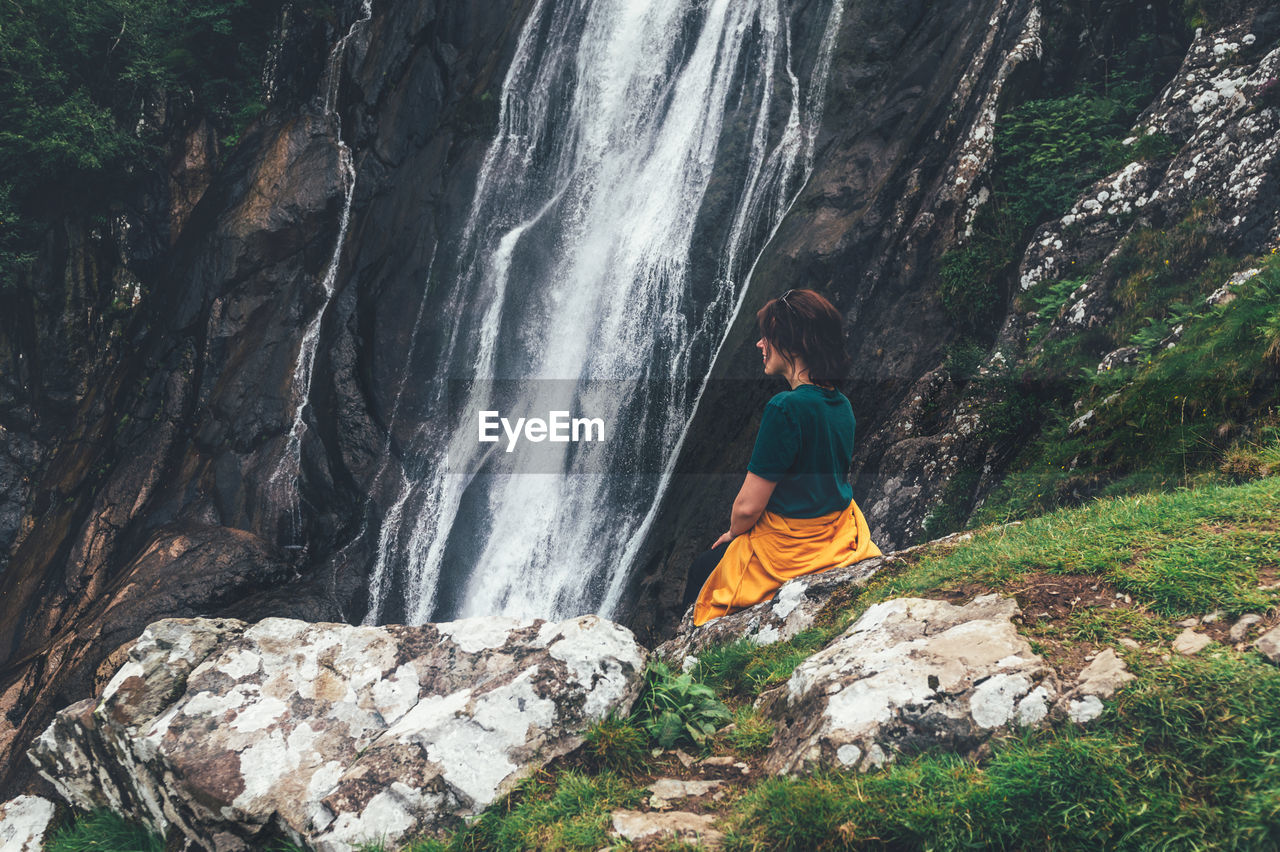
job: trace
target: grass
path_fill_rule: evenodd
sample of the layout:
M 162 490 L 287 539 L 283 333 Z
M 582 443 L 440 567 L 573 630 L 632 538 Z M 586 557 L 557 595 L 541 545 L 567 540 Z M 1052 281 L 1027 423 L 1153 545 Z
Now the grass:
M 705 749 L 709 755 L 722 755 L 729 754 L 748 761 L 752 758 L 761 755 L 767 751 L 775 731 L 775 723 L 755 709 L 751 704 L 743 702 L 733 710 L 732 723 L 707 741 Z
M 1115 644 L 1119 637 L 1127 637 L 1142 643 L 1155 642 L 1172 639 L 1176 631 L 1168 626 L 1166 620 L 1160 619 L 1145 609 L 1115 608 L 1087 608 L 1071 614 L 1063 630 L 1068 640 L 1098 644 Z
M 56 831 L 45 847 L 46 852 L 163 852 L 165 845 L 164 840 L 143 827 L 130 822 L 107 810 L 99 810 L 78 817 L 71 824 Z
M 1029 571 L 1099 576 L 1149 605 L 1154 612 L 1170 617 L 1221 609 L 1232 615 L 1273 605 L 1277 596 L 1256 590 L 1260 568 L 1280 566 L 1280 479 L 1273 477 L 1240 486 L 1217 486 L 1096 501 L 1088 506 L 1057 511 L 1016 526 L 979 532 L 966 546 L 940 558 L 927 557 L 908 572 L 873 578 L 860 600 L 861 605 L 897 596 L 922 594 L 971 582 L 1002 589 Z
M 708 648 L 699 654 L 695 674 L 698 679 L 731 697 L 742 698 L 753 698 L 765 689 L 784 683 L 797 665 L 836 636 L 844 625 L 838 622 L 808 628 L 786 642 L 760 645 L 748 639 Z
M 1000 739 L 985 766 L 951 755 L 924 755 L 866 776 L 830 772 L 805 779 L 766 779 L 738 800 L 729 816 L 728 850 L 947 850 L 972 849 L 1119 850 L 1274 849 L 1280 840 L 1280 672 L 1265 662 L 1224 652 L 1197 659 L 1182 659 L 1143 672 L 1118 698 L 1090 733 L 1068 727 Z
M 650 736 L 638 720 L 631 718 L 621 718 L 611 714 L 603 720 L 592 725 L 586 733 L 583 755 L 592 765 L 622 774 L 630 774 L 640 769 L 645 760 L 650 743 Z
M 593 776 L 574 770 L 566 770 L 557 774 L 541 773 L 525 781 L 516 793 L 486 811 L 471 824 L 446 839 L 421 839 L 403 848 L 409 852 L 511 852 L 518 850 L 582 850 L 592 852 L 614 843 L 609 833 L 610 814 L 614 809 L 639 807 L 646 793 L 618 775 L 607 770 Z

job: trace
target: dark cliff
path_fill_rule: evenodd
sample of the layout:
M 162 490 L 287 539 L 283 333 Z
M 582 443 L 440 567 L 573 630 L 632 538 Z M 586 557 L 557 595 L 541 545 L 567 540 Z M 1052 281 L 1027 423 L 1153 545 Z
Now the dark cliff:
M 185 172 L 142 190 L 135 204 L 152 212 L 144 248 L 114 236 L 102 263 L 73 239 L 49 245 L 36 270 L 102 300 L 112 278 L 143 278 L 147 297 L 112 348 L 89 342 L 41 361 L 68 364 L 56 381 L 46 365 L 38 401 L 15 400 L 6 424 L 7 482 L 32 476 L 19 525 L 12 505 L 4 518 L 9 537 L 22 529 L 0 581 L 0 739 L 7 789 L 30 777 L 20 752 L 67 700 L 92 693 L 100 663 L 159 617 L 225 613 L 254 618 L 277 614 L 338 621 L 362 605 L 360 554 L 340 554 L 360 529 L 371 472 L 386 439 L 390 388 L 403 378 L 405 344 L 423 300 L 427 265 L 441 231 L 460 218 L 496 115 L 486 94 L 498 85 L 528 4 L 516 1 L 498 12 L 424 3 L 379 8 L 371 21 L 356 28 L 344 54 L 336 113 L 327 113 L 319 95 L 326 53 L 360 16 L 354 4 L 324 32 L 287 32 L 284 39 L 309 49 L 283 53 L 275 70 L 284 91 L 215 171 L 192 184 Z M 288 440 L 293 411 L 293 373 L 303 327 L 324 307 L 308 424 L 298 489 L 269 487 Z M 344 199 L 338 135 L 352 149 L 356 179 L 349 231 L 337 260 L 339 292 L 326 304 L 320 283 L 334 254 Z M 74 305 L 35 318 L 35 323 L 74 323 L 82 317 Z M 174 143 L 176 162 L 200 145 L 197 128 Z M 33 344 L 56 350 L 57 330 L 39 329 Z M 31 387 L 30 373 L 17 372 L 15 387 Z M 36 401 L 46 414 L 37 429 Z

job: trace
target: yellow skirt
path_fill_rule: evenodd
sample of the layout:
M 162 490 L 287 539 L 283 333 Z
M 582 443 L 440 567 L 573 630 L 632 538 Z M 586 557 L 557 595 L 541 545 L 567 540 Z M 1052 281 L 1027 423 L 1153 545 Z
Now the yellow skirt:
M 814 518 L 788 518 L 766 510 L 751 529 L 731 541 L 724 555 L 706 581 L 695 604 L 694 624 L 698 625 L 772 598 L 782 583 L 797 577 L 851 564 L 882 553 L 871 540 L 869 526 L 854 500 L 846 508 Z

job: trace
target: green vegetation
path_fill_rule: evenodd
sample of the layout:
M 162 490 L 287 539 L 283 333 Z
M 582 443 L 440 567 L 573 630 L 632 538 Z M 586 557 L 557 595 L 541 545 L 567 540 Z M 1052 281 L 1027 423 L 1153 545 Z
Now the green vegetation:
M 727 696 L 753 699 L 766 689 L 786 681 L 799 663 L 831 641 L 845 626 L 837 615 L 820 621 L 819 625 L 801 632 L 786 642 L 760 645 L 748 639 L 708 648 L 698 654 L 697 676 Z
M 734 751 L 743 754 L 752 754 L 764 752 L 772 740 L 775 728 L 774 723 L 749 705 L 742 705 L 733 712 L 733 726 L 724 733 L 725 744 Z
M 731 715 L 729 709 L 715 697 L 715 692 L 711 687 L 697 681 L 688 673 L 675 675 L 665 663 L 655 662 L 650 664 L 646 672 L 646 685 L 639 702 L 638 718 L 660 748 L 670 748 L 683 741 L 701 745 L 706 737 L 728 722 Z
M 1096 374 L 1097 350 L 1086 338 L 1070 337 L 1044 345 L 1025 370 L 1050 375 L 1052 392 L 1038 396 L 1035 417 L 1041 433 L 1025 446 L 1006 477 L 971 519 L 973 525 L 1026 517 L 1093 497 L 1154 490 L 1207 481 L 1238 481 L 1266 474 L 1275 460 L 1264 455 L 1280 435 L 1275 413 L 1280 397 L 1272 351 L 1280 352 L 1280 255 L 1266 259 L 1255 278 L 1234 287 L 1235 299 L 1207 307 L 1203 297 L 1224 282 L 1232 267 L 1212 256 L 1188 224 L 1204 215 L 1201 207 L 1165 233 L 1140 232 L 1126 247 L 1136 258 L 1120 265 L 1119 299 L 1127 300 L 1133 310 L 1120 309 L 1105 332 L 1104 349 L 1127 344 L 1139 349 L 1138 362 Z M 1093 416 L 1073 432 L 1070 423 L 1090 410 Z M 1182 275 L 1161 273 L 1167 259 Z M 1199 274 L 1182 269 L 1183 263 L 1205 270 Z
M 770 779 L 759 784 L 738 802 L 729 820 L 732 826 L 726 850 L 1003 849 L 1270 849 L 1280 840 L 1280 672 L 1268 664 L 1220 652 L 1204 659 L 1180 660 L 1147 671 L 1122 694 L 1091 733 L 1045 731 L 1000 741 L 985 767 L 955 756 L 922 756 L 869 776 L 830 774 L 802 779 Z
M 1257 589 L 1262 569 L 1280 569 L 1280 479 L 1273 477 L 1238 486 L 1216 485 L 1161 494 L 1150 494 L 1096 501 L 1085 507 L 1054 512 L 1018 526 L 985 530 L 951 554 L 925 557 L 909 570 L 875 576 L 859 600 L 860 609 L 874 602 L 904 595 L 925 595 L 974 583 L 993 589 L 1014 588 L 1028 572 L 1099 577 L 1148 604 L 1153 611 L 1169 618 L 1221 609 L 1230 614 L 1264 610 L 1280 602 L 1280 593 Z
M 1203 28 L 1212 31 L 1231 21 L 1239 20 L 1240 16 L 1247 7 L 1245 0 L 1183 0 L 1182 7 L 1184 22 L 1189 29 Z
M 940 273 L 940 295 L 944 307 L 963 333 L 983 336 L 1002 312 L 1005 296 L 1004 282 L 1035 225 L 1063 215 L 1083 188 L 1132 160 L 1168 158 L 1176 151 L 1168 137 L 1144 138 L 1129 146 L 1122 145 L 1132 121 L 1154 92 L 1154 83 L 1134 68 L 1111 76 L 1104 84 L 1086 82 L 1079 90 L 1065 95 L 1025 101 L 999 118 L 995 130 L 995 159 L 992 166 L 990 201 L 979 209 L 966 244 L 943 255 Z
M 623 774 L 636 771 L 645 760 L 649 744 L 649 735 L 634 718 L 618 718 L 612 715 L 591 726 L 585 735 L 584 754 L 594 764 Z
M 33 256 L 38 239 L 51 222 L 68 213 L 85 214 L 105 225 L 110 205 L 162 155 L 161 118 L 175 113 L 207 117 L 226 143 L 233 143 L 242 129 L 263 109 L 262 67 L 283 0 L 195 0 L 178 4 L 157 0 L 99 0 L 90 4 L 68 0 L 0 3 L 0 67 L 4 67 L 5 85 L 0 88 L 0 229 L 0 294 L 21 289 L 23 271 Z M 315 4 L 304 4 L 301 14 L 316 14 Z
M 165 845 L 163 839 L 151 833 L 144 828 L 125 821 L 110 811 L 101 810 L 82 816 L 70 825 L 56 831 L 46 845 L 46 852 L 163 852 Z
M 543 773 L 526 780 L 515 793 L 503 802 L 487 810 L 475 821 L 446 840 L 427 839 L 407 845 L 406 852 L 504 852 L 518 850 L 597 850 L 610 844 L 609 815 L 614 809 L 638 807 L 646 794 L 611 772 L 588 776 L 576 770 L 566 770 L 555 776 Z
M 971 510 L 973 501 L 972 497 L 980 478 L 979 472 L 971 469 L 964 469 L 957 472 L 947 484 L 940 502 L 925 519 L 922 525 L 926 539 L 935 539 L 962 528 Z

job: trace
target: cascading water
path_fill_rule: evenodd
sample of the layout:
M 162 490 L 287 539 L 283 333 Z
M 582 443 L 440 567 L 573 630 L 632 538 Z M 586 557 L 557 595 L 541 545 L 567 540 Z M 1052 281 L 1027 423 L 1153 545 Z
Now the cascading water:
M 308 428 L 307 420 L 315 359 L 323 319 L 336 290 L 336 278 L 349 224 L 351 207 L 355 189 L 356 174 L 350 149 L 342 137 L 342 122 L 337 107 L 343 61 L 348 43 L 360 26 L 372 19 L 372 0 L 363 0 L 360 18 L 353 22 L 346 33 L 335 45 L 329 55 L 321 88 L 321 106 L 325 117 L 333 121 L 344 197 L 338 233 L 332 255 L 322 279 L 323 300 L 308 324 L 303 334 L 291 384 L 292 393 L 295 400 L 294 415 L 286 445 L 269 480 L 268 491 L 277 504 L 287 511 L 289 522 L 288 539 L 295 539 L 299 533 L 300 515 L 298 480 L 301 468 L 302 440 Z
M 461 240 L 456 273 L 441 304 L 450 328 L 433 343 L 429 361 L 437 366 L 425 418 L 405 459 L 404 487 L 381 527 L 367 622 L 394 618 L 414 622 L 491 613 L 560 617 L 613 608 L 624 586 L 629 558 L 649 520 L 712 360 L 738 307 L 754 260 L 808 178 L 841 4 L 818 0 L 803 11 L 810 35 L 800 50 L 793 43 L 793 0 L 539 0 L 525 25 L 501 95 L 499 133 L 488 150 Z M 605 441 L 538 445 L 538 452 L 505 459 L 501 445 L 476 442 L 477 418 L 484 409 L 520 417 L 565 409 L 604 421 Z

